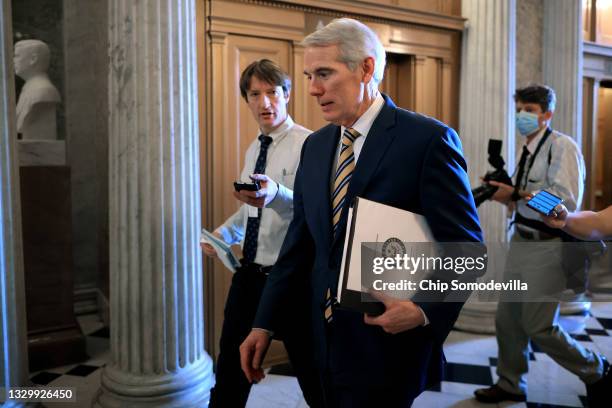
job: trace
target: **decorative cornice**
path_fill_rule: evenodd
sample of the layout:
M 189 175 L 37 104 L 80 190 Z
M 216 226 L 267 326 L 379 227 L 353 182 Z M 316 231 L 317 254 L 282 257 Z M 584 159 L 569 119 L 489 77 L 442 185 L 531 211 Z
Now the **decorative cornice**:
M 335 0 L 231 0 L 229 1 L 304 12 L 333 17 L 350 17 L 364 21 L 387 24 L 407 23 L 458 31 L 462 31 L 465 26 L 466 19 L 459 17 L 435 13 L 411 10 L 391 5 L 367 3 L 357 0 L 350 2 Z

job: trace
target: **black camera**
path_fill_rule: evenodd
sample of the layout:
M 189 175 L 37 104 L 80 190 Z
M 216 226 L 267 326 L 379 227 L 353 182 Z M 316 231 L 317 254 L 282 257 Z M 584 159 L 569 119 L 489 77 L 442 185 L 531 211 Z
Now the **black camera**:
M 480 206 L 483 202 L 490 199 L 494 195 L 498 188 L 487 183 L 489 181 L 495 181 L 513 186 L 512 180 L 504 168 L 505 162 L 501 155 L 502 141 L 494 139 L 489 139 L 488 148 L 488 161 L 495 170 L 486 173 L 484 177 L 484 183 L 480 186 L 472 190 L 476 206 Z

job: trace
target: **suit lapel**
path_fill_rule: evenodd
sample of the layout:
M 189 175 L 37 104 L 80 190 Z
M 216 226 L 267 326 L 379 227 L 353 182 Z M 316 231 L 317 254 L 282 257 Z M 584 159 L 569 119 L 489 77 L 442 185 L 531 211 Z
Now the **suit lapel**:
M 363 146 L 358 160 L 349 185 L 345 207 L 340 222 L 340 230 L 344 229 L 346 225 L 346 211 L 356 196 L 360 196 L 364 191 L 393 139 L 395 134 L 388 129 L 395 127 L 396 107 L 391 99 L 383 94 L 385 102 L 379 114 L 373 123 Z M 343 236 L 340 232 L 337 236 Z
M 321 134 L 320 155 L 320 162 L 314 164 L 314 172 L 313 185 L 305 187 L 314 190 L 314 197 L 322 197 L 326 198 L 318 203 L 319 207 L 317 210 L 319 217 L 319 221 L 317 224 L 321 230 L 319 236 L 325 239 L 325 246 L 328 247 L 332 240 L 331 207 L 331 173 L 340 136 L 340 126 L 329 125 L 325 133 Z

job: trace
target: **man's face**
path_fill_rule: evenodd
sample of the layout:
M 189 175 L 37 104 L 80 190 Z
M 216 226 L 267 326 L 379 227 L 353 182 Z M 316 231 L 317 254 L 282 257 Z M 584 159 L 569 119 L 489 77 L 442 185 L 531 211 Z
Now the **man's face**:
M 369 105 L 364 103 L 365 86 L 372 78 L 372 73 L 367 71 L 373 70 L 373 58 L 368 58 L 352 72 L 345 63 L 339 61 L 339 51 L 336 45 L 321 47 L 306 47 L 304 57 L 305 73 L 309 82 L 309 93 L 316 98 L 323 114 L 324 119 L 337 125 L 350 126 L 363 114 Z
M 248 106 L 260 128 L 266 134 L 268 134 L 282 124 L 287 119 L 287 105 L 289 101 L 289 93 L 285 93 L 281 86 L 276 86 L 258 79 L 257 77 L 253 76 L 250 82 L 250 86 L 247 92 L 247 100 Z
M 552 112 L 543 112 L 541 107 L 539 104 L 535 103 L 528 102 L 516 101 L 516 113 L 519 113 L 521 111 L 538 115 L 538 120 L 539 130 L 546 126 L 548 121 L 552 118 Z

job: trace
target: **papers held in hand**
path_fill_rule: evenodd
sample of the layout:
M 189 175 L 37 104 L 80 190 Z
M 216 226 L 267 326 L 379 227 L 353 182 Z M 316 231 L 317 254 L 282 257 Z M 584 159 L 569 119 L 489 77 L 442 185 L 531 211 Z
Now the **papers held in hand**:
M 364 312 L 373 315 L 384 313 L 384 304 L 374 301 L 362 284 L 361 277 L 362 243 L 413 242 L 434 242 L 433 236 L 424 216 L 372 201 L 357 196 L 354 206 L 349 209 L 346 235 L 338 285 L 338 300 L 340 306 Z
M 205 229 L 202 229 L 201 237 L 199 242 L 210 244 L 215 250 L 220 260 L 221 260 L 225 267 L 229 269 L 232 273 L 236 273 L 236 268 L 241 265 L 238 259 L 232 251 L 229 245 L 224 242 Z

